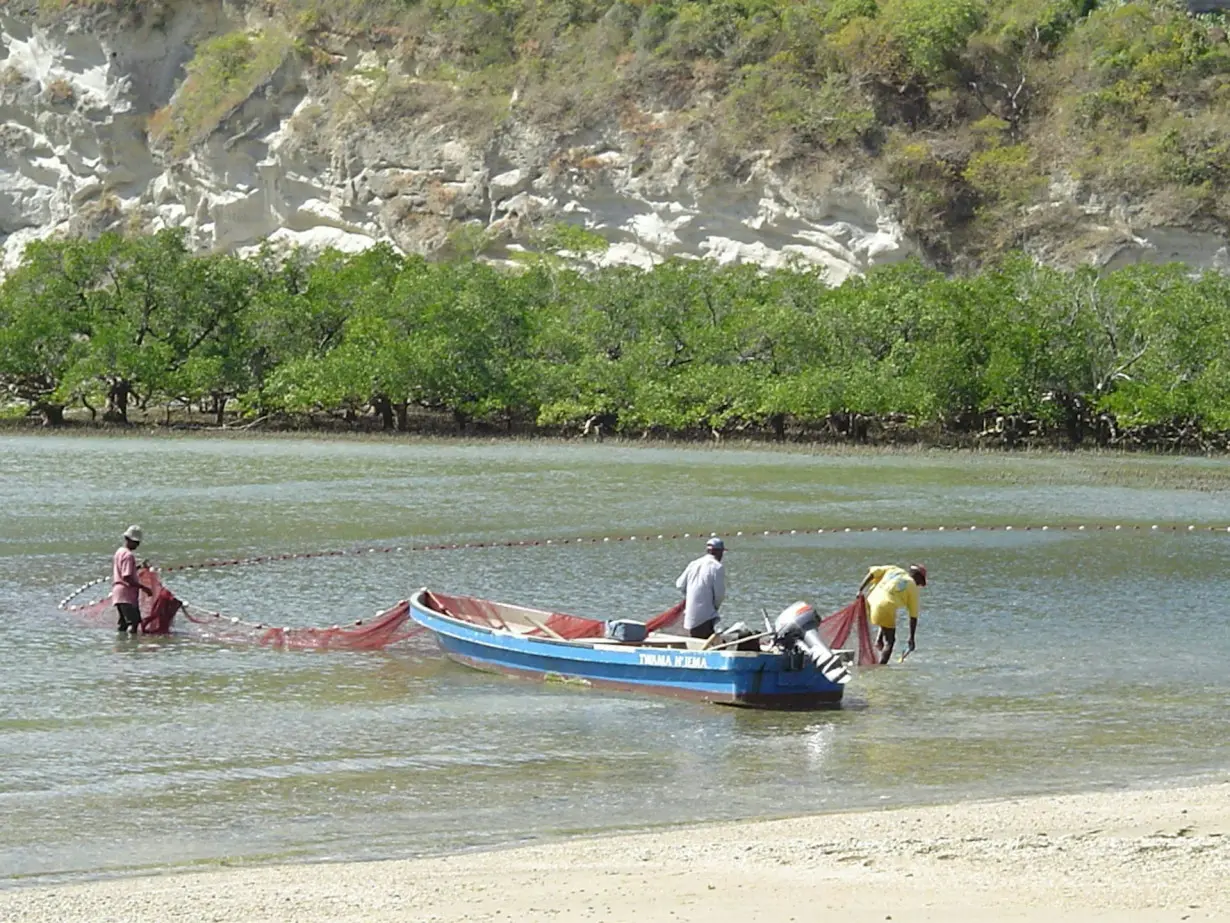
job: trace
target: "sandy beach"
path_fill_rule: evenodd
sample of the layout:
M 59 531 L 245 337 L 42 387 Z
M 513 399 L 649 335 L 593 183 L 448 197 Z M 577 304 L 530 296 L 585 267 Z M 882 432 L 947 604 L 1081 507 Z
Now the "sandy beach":
M 28 923 L 130 923 L 140 921 L 282 921 L 293 923 L 378 923 L 382 921 L 497 921 L 521 920 L 674 921 L 807 921 L 835 915 L 843 921 L 1106 920 L 1143 921 L 1230 920 L 1230 782 L 1190 788 L 1083 794 L 689 827 L 629 835 L 591 838 L 431 859 L 271 867 L 172 874 L 0 892 L 0 920 Z

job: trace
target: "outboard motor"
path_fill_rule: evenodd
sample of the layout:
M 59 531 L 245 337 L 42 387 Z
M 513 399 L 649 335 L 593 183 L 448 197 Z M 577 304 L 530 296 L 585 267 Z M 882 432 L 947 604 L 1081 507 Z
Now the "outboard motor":
M 819 633 L 819 619 L 812 607 L 804 602 L 798 602 L 784 609 L 773 624 L 777 640 L 785 650 L 798 650 L 810 659 L 827 679 L 838 684 L 848 683 L 851 677 L 844 659 L 833 652 L 821 639 Z

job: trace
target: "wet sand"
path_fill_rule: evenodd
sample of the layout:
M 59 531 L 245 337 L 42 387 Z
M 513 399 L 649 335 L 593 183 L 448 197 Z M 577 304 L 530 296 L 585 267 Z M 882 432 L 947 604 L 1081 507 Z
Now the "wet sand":
M 1230 782 L 1197 787 L 1057 796 L 666 829 L 655 832 L 583 839 L 432 859 L 271 867 L 172 874 L 0 892 L 0 920 L 30 923 L 112 923 L 142 921 L 282 921 L 286 923 L 382 923 L 386 921 L 448 921 L 585 920 L 648 923 L 687 920 L 720 922 L 837 920 L 848 921 L 1141 921 L 1230 920 Z

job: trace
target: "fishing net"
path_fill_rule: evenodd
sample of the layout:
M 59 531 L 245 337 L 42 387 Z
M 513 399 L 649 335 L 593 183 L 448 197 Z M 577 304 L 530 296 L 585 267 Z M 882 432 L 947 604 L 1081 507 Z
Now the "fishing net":
M 323 627 L 291 627 L 252 622 L 184 603 L 162 584 L 157 571 L 142 566 L 137 573 L 140 584 L 149 592 L 140 593 L 141 629 L 143 634 L 162 635 L 170 633 L 176 614 L 182 614 L 188 632 L 201 638 L 230 643 L 247 643 L 272 648 L 310 650 L 378 650 L 421 634 L 425 630 L 410 619 L 409 604 L 404 600 L 366 620 Z M 479 625 L 502 629 L 506 626 L 500 610 L 531 613 L 530 622 L 538 626 L 526 634 L 570 640 L 604 637 L 606 621 L 557 612 L 547 613 L 503 605 L 472 597 L 427 593 L 427 601 L 431 608 Z M 857 663 L 861 666 L 877 664 L 879 657 L 872 640 L 865 597 L 860 594 L 855 601 L 821 621 L 820 637 L 832 649 L 844 648 L 853 633 L 857 647 Z M 93 623 L 116 625 L 119 616 L 109 595 L 95 602 L 74 606 L 68 601 L 105 580 L 99 579 L 80 588 L 62 602 L 60 608 Z M 676 629 L 685 609 L 682 601 L 645 622 L 649 632 Z
M 311 627 L 274 626 L 252 622 L 210 611 L 184 603 L 162 584 L 157 573 L 148 567 L 138 570 L 138 580 L 149 592 L 140 594 L 139 602 L 142 616 L 142 632 L 146 634 L 169 634 L 175 615 L 182 613 L 191 634 L 212 640 L 237 643 L 249 643 L 272 648 L 326 650 L 377 650 L 410 637 L 422 629 L 410 620 L 408 602 L 402 601 L 389 609 L 379 612 L 370 620 L 358 620 L 345 626 Z M 91 622 L 117 624 L 118 616 L 111 598 L 107 596 L 96 602 L 78 606 L 62 603 L 61 608 Z M 101 582 L 95 581 L 77 592 Z
M 515 611 L 527 617 L 531 624 L 543 613 L 521 607 L 504 605 L 473 597 L 458 596 L 429 592 L 426 599 L 427 604 L 437 611 L 474 624 L 501 630 L 507 627 L 501 611 Z M 604 637 L 606 621 L 556 612 L 547 614 L 532 631 L 524 633 L 529 636 L 556 637 L 568 640 Z M 683 615 L 684 604 L 681 602 L 647 621 L 648 632 L 664 630 L 674 625 Z
M 857 655 L 856 663 L 860 666 L 876 665 L 879 661 L 879 653 L 875 650 L 872 638 L 865 596 L 861 592 L 853 602 L 822 620 L 820 624 L 820 637 L 830 649 L 837 650 L 845 647 L 852 633 L 856 633 Z
M 411 637 L 420 632 L 422 628 L 409 620 L 409 603 L 403 600 L 391 608 L 378 612 L 370 621 L 358 620 L 345 626 L 309 627 L 271 626 L 203 610 L 190 606 L 183 606 L 184 616 L 193 627 L 193 634 L 212 640 L 233 643 L 252 643 L 263 647 L 304 650 L 340 650 L 363 651 L 378 650 Z
M 169 634 L 176 615 L 182 615 L 182 630 L 197 637 L 227 643 L 245 643 L 272 648 L 318 650 L 377 650 L 413 637 L 426 630 L 410 619 L 409 603 L 404 600 L 366 620 L 323 627 L 299 627 L 272 625 L 229 616 L 181 601 L 162 584 L 157 571 L 143 566 L 138 572 L 138 580 L 146 590 L 139 597 L 143 634 Z M 498 628 L 505 628 L 498 604 L 471 597 L 428 594 L 434 608 L 478 624 Z M 604 636 L 605 621 L 561 613 L 549 613 L 531 634 L 576 639 Z M 119 616 L 109 596 L 85 605 L 69 605 L 70 600 L 93 586 L 103 583 L 105 578 L 86 584 L 61 602 L 60 608 L 92 623 L 116 625 Z M 646 622 L 650 631 L 671 628 L 683 615 L 682 601 Z
M 557 634 L 566 639 L 577 639 L 604 636 L 606 622 L 562 613 L 552 613 L 544 624 Z M 647 621 L 646 626 L 648 632 L 665 631 L 673 627 L 683 617 L 684 603 L 681 602 Z
M 144 567 L 138 570 L 138 581 L 147 592 L 140 592 L 138 600 L 141 616 L 141 632 L 147 634 L 169 634 L 173 619 L 183 606 L 182 602 L 163 586 L 156 572 Z M 100 623 L 108 622 L 118 626 L 118 613 L 109 595 L 95 602 L 77 606 L 69 606 L 67 598 L 60 607 L 88 621 Z M 73 594 L 75 596 L 92 586 L 104 581 L 98 580 L 86 585 Z

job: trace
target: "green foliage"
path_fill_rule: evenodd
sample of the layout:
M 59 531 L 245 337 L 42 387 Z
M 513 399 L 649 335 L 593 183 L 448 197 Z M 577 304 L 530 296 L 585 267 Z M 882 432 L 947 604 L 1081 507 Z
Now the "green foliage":
M 1179 193 L 1217 209 L 1224 200 L 1229 177 L 1221 165 L 1230 131 L 1230 46 L 1212 25 L 1184 14 L 1180 7 L 1136 1 L 1096 9 L 1067 36 L 1053 65 L 1054 79 L 1068 82 L 1055 107 L 1055 130 L 1070 134 L 1065 147 L 1077 149 L 1072 171 L 1098 188 L 1144 197 Z
M 946 280 L 913 266 L 880 272 L 832 291 L 807 272 L 763 272 L 672 262 L 647 273 L 616 269 L 581 276 L 577 260 L 605 243 L 578 226 L 548 226 L 531 234 L 537 252 L 506 276 L 472 262 L 490 241 L 480 228 L 455 230 L 446 265 L 405 258 L 388 249 L 304 259 L 191 257 L 177 236 L 37 244 L 0 289 L 0 381 L 9 396 L 53 419 L 64 403 L 104 401 L 122 419 L 126 402 L 237 402 L 252 413 L 403 413 L 414 404 L 474 421 L 672 431 L 823 425 L 833 414 L 892 414 L 958 427 L 989 414 L 1022 416 L 1078 437 L 1104 412 L 1135 427 L 1177 423 L 1224 429 L 1227 423 L 1226 291 L 1217 277 L 1187 278 L 1173 270 L 1064 275 L 1008 255 L 975 278 Z M 712 162 L 729 165 L 764 147 L 788 166 L 868 165 L 895 197 L 903 224 L 939 266 L 971 251 L 994 258 L 1045 198 L 1052 179 L 1076 178 L 1092 190 L 1223 224 L 1230 219 L 1230 53 L 1223 25 L 1186 14 L 1181 4 L 1149 0 L 661 0 L 269 0 L 267 27 L 202 42 L 171 105 L 151 119 L 150 131 L 178 155 L 208 136 L 298 49 L 316 78 L 334 80 L 333 132 L 356 120 L 390 131 L 447 130 L 490 138 L 510 115 L 560 137 L 618 121 L 633 145 L 649 150 L 665 130 L 685 129 Z M 358 74 L 324 51 L 338 33 L 379 52 L 380 65 Z M 46 12 L 69 5 L 144 11 L 142 0 L 43 0 Z
M 479 221 L 459 225 L 450 232 L 448 239 L 448 249 L 454 258 L 477 259 L 493 242 L 494 238 L 492 233 Z
M 1096 0 L 1014 0 L 1008 3 L 996 3 L 989 6 L 984 32 L 997 46 L 1023 50 L 1035 45 L 1041 50 L 1049 50 L 1063 40 L 1080 21 L 1097 5 Z
M 564 251 L 570 254 L 581 255 L 593 255 L 601 253 L 608 249 L 610 243 L 601 234 L 577 225 L 556 222 L 532 234 L 532 242 L 536 249 L 552 251 Z
M 1026 144 L 1016 144 L 978 152 L 972 155 L 963 173 L 963 177 L 984 200 L 992 202 L 1009 202 L 1015 204 L 1026 204 L 1045 180 L 1034 165 L 1032 152 Z
M 672 57 L 682 59 L 706 58 L 721 60 L 751 56 L 756 57 L 756 48 L 762 53 L 772 46 L 782 28 L 781 5 L 773 0 L 716 0 L 716 2 L 686 2 L 674 4 L 674 15 L 668 21 L 662 13 L 657 14 L 664 24 L 665 32 L 662 43 L 657 50 Z
M 1204 186 L 1221 189 L 1230 187 L 1230 124 L 1203 124 L 1193 119 L 1186 119 L 1166 129 L 1156 141 L 1160 173 L 1185 186 Z
M 666 38 L 672 21 L 676 14 L 674 4 L 655 2 L 644 5 L 638 21 L 634 39 L 636 47 L 643 52 L 654 52 Z
M 615 267 L 583 275 L 560 262 L 542 259 L 510 273 L 470 259 L 435 264 L 382 246 L 352 256 L 329 252 L 316 259 L 190 255 L 179 232 L 146 237 L 44 242 L 29 247 L 22 265 L 0 285 L 0 383 L 8 399 L 57 423 L 66 404 L 104 405 L 110 419 L 125 421 L 129 405 L 212 406 L 220 418 L 229 402 L 245 414 L 376 414 L 387 427 L 404 426 L 411 406 L 450 415 L 460 426 L 524 424 L 615 432 L 723 434 L 828 427 L 855 416 L 904 419 L 968 433 L 997 418 L 1021 419 L 1074 440 L 1109 437 L 1107 419 L 1125 427 L 1181 426 L 1196 432 L 1230 431 L 1230 280 L 1216 273 L 1193 277 L 1178 267 L 1136 267 L 1101 276 L 1091 269 L 1067 274 L 1012 255 L 975 277 L 949 278 L 916 262 L 885 268 L 831 289 L 817 273 L 671 260 L 649 271 Z M 542 239 L 574 253 L 595 244 L 583 228 L 542 228 Z
M 762 65 L 752 65 L 744 68 L 726 102 L 729 133 L 743 145 L 758 145 L 790 137 L 803 144 L 831 149 L 842 145 L 857 143 L 875 127 L 876 121 L 873 109 L 859 94 L 845 74 L 830 72 L 816 86 L 805 82 L 797 72 L 777 61 Z
M 925 245 L 942 254 L 947 247 L 947 236 L 970 206 L 972 195 L 964 175 L 964 164 L 943 158 L 925 142 L 912 140 L 903 135 L 896 135 L 887 146 L 882 164 L 883 176 L 886 183 L 898 193 L 904 222 Z
M 64 394 L 66 378 L 75 364 L 89 348 L 85 340 L 95 313 L 95 290 L 103 276 L 114 241 L 108 237 L 98 241 L 67 246 L 43 241 L 28 245 L 20 268 L 6 278 L 0 291 L 0 385 L 9 396 L 32 407 L 50 421 L 58 420 L 67 398 Z
M 937 81 L 952 68 L 970 36 L 976 31 L 982 19 L 983 5 L 975 0 L 884 0 L 879 9 L 879 19 L 886 33 L 903 52 L 915 75 L 927 81 Z
M 824 24 L 829 31 L 838 31 L 853 19 L 860 18 L 870 20 L 875 19 L 878 13 L 878 6 L 876 0 L 835 0 L 828 7 L 824 17 Z

